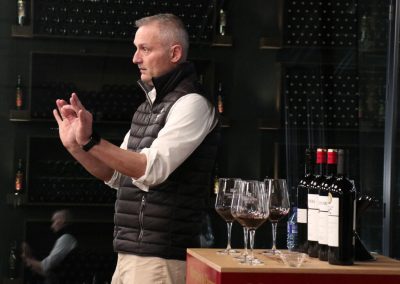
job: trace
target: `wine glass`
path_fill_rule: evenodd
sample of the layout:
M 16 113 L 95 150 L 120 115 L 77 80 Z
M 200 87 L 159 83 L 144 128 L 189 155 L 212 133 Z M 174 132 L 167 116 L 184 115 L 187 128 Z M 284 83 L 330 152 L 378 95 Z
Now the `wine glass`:
M 231 213 L 234 218 L 237 219 L 237 211 L 239 199 L 244 189 L 245 188 L 240 185 L 244 181 L 238 180 L 238 186 L 235 186 L 235 189 L 233 193 L 231 207 Z M 244 244 L 244 249 L 242 253 L 238 256 L 235 256 L 235 258 L 240 260 L 243 264 L 246 260 L 248 253 L 247 247 L 248 241 L 248 231 L 247 227 L 243 226 Z
M 269 215 L 268 202 L 268 194 L 264 183 L 260 183 L 259 181 L 244 181 L 240 184 L 243 189 L 240 193 L 237 207 L 236 212 L 236 219 L 242 226 L 247 228 L 249 232 L 250 244 L 250 254 L 246 258 L 246 263 L 252 265 L 264 263 L 255 257 L 253 252 L 254 248 L 254 241 L 255 233 L 256 229 L 260 226 L 267 220 Z
M 218 178 L 218 190 L 215 205 L 215 209 L 218 214 L 226 221 L 227 225 L 227 245 L 226 249 L 216 252 L 219 254 L 234 254 L 239 252 L 231 248 L 231 233 L 233 221 L 235 220 L 231 213 L 231 207 L 233 192 L 235 188 L 235 185 L 238 185 L 237 181 L 241 179 L 233 178 Z
M 269 193 L 269 219 L 272 225 L 272 230 L 273 244 L 271 250 L 268 250 L 264 253 L 273 255 L 281 253 L 276 248 L 276 234 L 278 221 L 284 217 L 289 213 L 290 207 L 289 196 L 288 191 L 287 184 L 285 179 L 267 179 L 264 181 Z

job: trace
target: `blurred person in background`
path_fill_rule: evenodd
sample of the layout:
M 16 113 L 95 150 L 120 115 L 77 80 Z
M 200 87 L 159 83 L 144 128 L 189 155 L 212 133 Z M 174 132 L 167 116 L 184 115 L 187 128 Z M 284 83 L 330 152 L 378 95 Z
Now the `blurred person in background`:
M 70 227 L 71 215 L 68 210 L 60 210 L 53 213 L 51 220 L 51 228 L 58 238 L 48 256 L 41 260 L 39 260 L 33 257 L 30 246 L 25 241 L 22 245 L 22 253 L 21 257 L 25 265 L 34 272 L 45 277 L 45 284 L 57 284 L 62 282 L 59 275 L 59 271 L 63 269 L 63 263 L 66 259 L 77 247 L 77 240 L 71 233 L 69 229 Z

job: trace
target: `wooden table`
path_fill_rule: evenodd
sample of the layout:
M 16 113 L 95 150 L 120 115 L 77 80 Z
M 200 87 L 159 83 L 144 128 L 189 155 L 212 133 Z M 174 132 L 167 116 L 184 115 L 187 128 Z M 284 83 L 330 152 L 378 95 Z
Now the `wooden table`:
M 264 264 L 251 266 L 249 265 L 241 264 L 231 256 L 219 255 L 216 253 L 217 249 L 188 249 L 187 254 L 187 269 L 186 284 L 193 284 L 284 284 L 288 283 L 299 284 L 391 284 L 400 284 L 400 261 L 395 260 L 384 256 L 376 255 L 376 261 L 358 262 L 351 266 L 344 266 L 332 265 L 314 258 L 307 258 L 300 268 L 295 268 L 286 266 L 279 257 L 268 257 L 260 254 L 261 250 L 255 250 L 255 255 L 260 259 L 264 261 Z

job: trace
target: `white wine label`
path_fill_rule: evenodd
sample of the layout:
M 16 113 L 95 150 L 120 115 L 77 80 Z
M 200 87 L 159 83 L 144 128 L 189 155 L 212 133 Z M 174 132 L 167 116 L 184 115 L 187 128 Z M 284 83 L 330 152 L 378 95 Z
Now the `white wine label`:
M 328 212 L 328 196 L 320 196 L 318 197 L 319 209 L 321 211 Z
M 319 219 L 318 223 L 319 229 L 319 235 L 318 240 L 319 244 L 327 245 L 328 243 L 328 223 L 327 225 L 328 219 L 328 212 L 320 211 L 319 214 Z
M 307 209 L 298 208 L 297 211 L 297 222 L 300 223 L 307 223 Z
M 308 212 L 308 240 L 311 241 L 318 241 L 319 230 L 318 227 L 319 215 L 319 211 L 316 209 L 309 209 Z
M 339 217 L 337 216 L 330 216 L 332 215 L 328 216 L 328 246 L 333 247 L 338 247 L 339 245 Z
M 330 204 L 328 204 L 328 214 L 331 215 L 335 216 L 339 216 L 339 198 L 335 198 L 334 196 L 331 200 Z
M 317 194 L 308 194 L 308 208 L 311 209 L 319 209 L 318 204 L 318 199 L 319 195 Z

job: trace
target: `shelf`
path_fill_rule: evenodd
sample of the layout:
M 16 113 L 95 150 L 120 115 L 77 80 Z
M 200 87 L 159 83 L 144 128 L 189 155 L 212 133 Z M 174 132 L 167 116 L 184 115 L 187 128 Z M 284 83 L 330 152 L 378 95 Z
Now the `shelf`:
M 11 205 L 14 207 L 18 207 L 22 205 L 27 203 L 27 198 L 25 194 L 22 194 L 16 195 L 12 193 L 8 193 L 6 196 L 6 204 Z
M 260 38 L 259 48 L 262 49 L 271 49 L 275 50 L 283 48 L 282 47 L 282 43 L 281 39 L 277 38 L 261 37 L 263 38 Z
M 10 121 L 31 121 L 30 111 L 26 110 L 10 110 L 10 112 L 9 117 Z
M 213 43 L 212 41 L 211 46 L 218 47 L 232 47 L 233 45 L 233 40 L 231 36 L 226 36 L 228 35 L 223 36 L 219 35 L 216 35 L 214 38 Z
M 26 26 L 12 25 L 11 29 L 11 33 L 12 37 L 25 38 L 32 38 L 33 36 L 33 30 L 32 26 Z
M 231 121 L 230 119 L 225 117 L 222 115 L 220 115 L 219 118 L 220 122 L 220 126 L 223 128 L 227 128 L 231 127 Z

